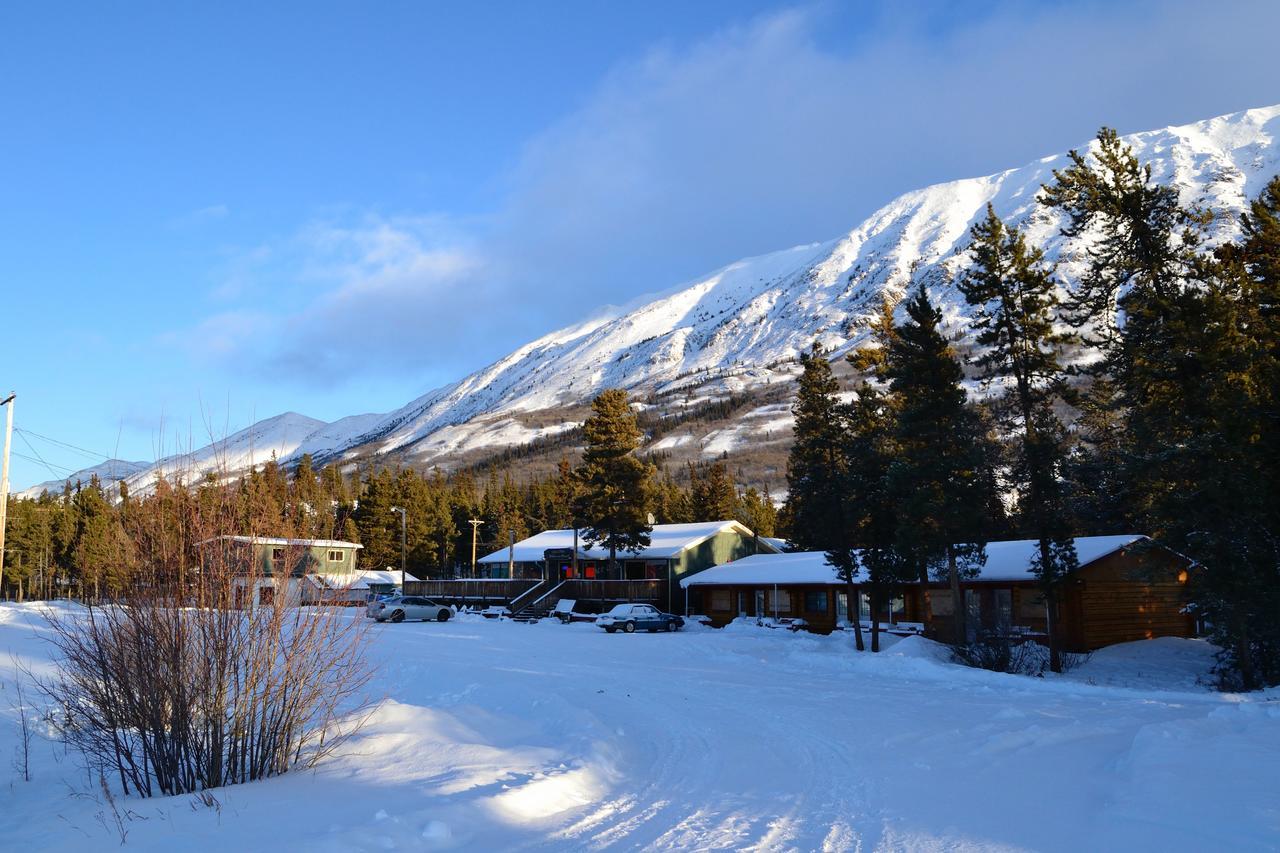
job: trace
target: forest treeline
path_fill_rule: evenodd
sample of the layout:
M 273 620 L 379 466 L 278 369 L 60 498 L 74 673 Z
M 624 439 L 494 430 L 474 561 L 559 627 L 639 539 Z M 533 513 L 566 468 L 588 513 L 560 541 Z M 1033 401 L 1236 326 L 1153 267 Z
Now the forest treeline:
M 470 566 L 472 518 L 480 519 L 479 555 L 507 546 L 512 533 L 517 540 L 547 529 L 571 527 L 583 487 L 577 468 L 565 456 L 553 477 L 518 479 L 494 469 L 481 478 L 466 470 L 452 474 L 380 467 L 344 475 L 334 464 L 315 469 L 307 455 L 290 471 L 273 460 L 226 484 L 211 476 L 192 486 L 158 478 L 145 496 L 134 496 L 124 487 L 111 495 L 97 479 L 64 486 L 63 492 L 10 502 L 4 588 L 9 597 L 110 596 L 126 588 L 146 568 L 190 558 L 195 537 L 218 534 L 340 539 L 363 544 L 359 565 L 367 568 L 400 567 L 401 523 L 392 506 L 406 509 L 406 567 L 411 574 L 426 578 L 465 574 Z M 646 479 L 639 506 L 659 524 L 738 518 L 767 536 L 773 534 L 776 515 L 770 496 L 753 488 L 739 489 L 724 461 L 688 467 L 680 483 L 667 471 Z M 217 517 L 218 530 L 208 530 L 208 519 Z

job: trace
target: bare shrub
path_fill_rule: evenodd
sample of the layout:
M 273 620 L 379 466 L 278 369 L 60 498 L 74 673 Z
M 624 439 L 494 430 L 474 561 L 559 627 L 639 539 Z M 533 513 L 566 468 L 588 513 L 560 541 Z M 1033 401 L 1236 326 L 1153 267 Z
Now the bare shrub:
M 135 581 L 116 601 L 90 604 L 52 617 L 52 641 L 58 652 L 58 673 L 39 684 L 58 709 L 58 727 L 66 741 L 84 755 L 91 770 L 118 781 L 124 793 L 146 796 L 183 794 L 280 775 L 297 766 L 311 766 L 332 752 L 363 723 L 368 704 L 362 694 L 372 674 L 363 654 L 365 626 L 359 615 L 339 608 L 297 606 L 295 591 L 307 566 L 305 551 L 299 548 L 262 566 L 217 538 L 236 518 L 225 487 L 208 486 L 184 522 L 185 543 L 144 564 Z
M 1049 667 L 1049 654 L 1046 648 L 1032 641 L 999 633 L 985 633 L 972 643 L 951 646 L 951 655 L 953 662 L 985 670 L 1042 677 Z M 1081 665 L 1089 659 L 1089 655 L 1061 653 L 1062 672 L 1067 672 Z
M 22 682 L 18 681 L 16 685 L 16 705 L 12 706 L 17 712 L 19 720 L 19 742 L 15 750 L 13 768 L 20 773 L 26 782 L 31 782 L 30 763 L 30 753 L 32 734 L 32 730 L 29 718 L 29 711 Z

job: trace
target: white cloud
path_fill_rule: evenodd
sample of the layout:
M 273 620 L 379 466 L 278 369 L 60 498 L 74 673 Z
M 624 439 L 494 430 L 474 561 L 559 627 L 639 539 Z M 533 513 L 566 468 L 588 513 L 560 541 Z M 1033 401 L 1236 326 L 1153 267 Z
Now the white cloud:
M 248 316 L 268 309 L 274 327 L 240 336 L 246 349 L 235 356 L 279 375 L 324 380 L 394 374 L 419 377 L 428 369 L 456 374 L 502 354 L 535 335 L 578 320 L 596 306 L 661 289 L 745 255 L 836 236 L 897 194 L 929 183 L 997 171 L 1086 141 L 1102 123 L 1127 132 L 1198 119 L 1280 100 L 1272 42 L 1280 17 L 1280 6 L 1268 2 L 1119 4 L 1084 2 L 1042 6 L 1007 4 L 943 29 L 895 4 L 794 10 L 723 30 L 686 48 L 662 47 L 616 66 L 581 106 L 534 137 L 505 176 L 506 199 L 485 222 L 458 222 L 443 216 L 339 216 L 308 225 L 234 269 L 220 295 L 243 303 Z M 832 14 L 870 14 L 875 20 L 854 43 L 840 44 L 826 33 Z M 226 314 L 210 335 L 211 351 L 237 352 Z

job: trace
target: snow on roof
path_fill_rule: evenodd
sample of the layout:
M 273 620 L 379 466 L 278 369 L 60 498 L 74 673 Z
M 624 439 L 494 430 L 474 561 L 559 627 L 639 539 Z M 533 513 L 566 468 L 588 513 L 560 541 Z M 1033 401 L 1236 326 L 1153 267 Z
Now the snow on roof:
M 824 552 L 794 552 L 779 554 L 760 554 L 708 569 L 680 581 L 681 586 L 735 584 L 753 585 L 778 583 L 838 585 L 843 583 L 827 560 Z M 987 561 L 973 581 L 1020 581 L 1033 579 L 1031 565 L 1038 548 L 1038 540 L 1011 540 L 986 543 Z M 1079 537 L 1074 542 L 1080 566 L 1086 565 L 1133 543 L 1148 538 L 1137 534 L 1111 536 Z
M 788 553 L 752 555 L 733 562 L 706 569 L 680 581 L 681 586 L 729 584 L 744 584 L 749 585 L 779 583 L 802 584 L 824 584 L 835 585 L 843 583 L 837 576 L 834 568 L 826 562 L 825 552 L 792 552 Z
M 310 573 L 305 576 L 314 586 L 330 590 L 349 589 L 353 590 L 368 589 L 371 584 L 398 585 L 400 581 L 400 572 L 388 570 L 361 570 L 356 572 L 336 573 Z M 414 575 L 405 573 L 405 581 L 418 581 Z
M 667 559 L 725 530 L 735 529 L 747 537 L 752 535 L 750 530 L 737 521 L 723 520 L 697 523 L 654 525 L 650 535 L 650 545 L 636 552 L 619 552 L 620 559 Z M 514 544 L 514 558 L 515 562 L 542 562 L 546 550 L 554 548 L 573 549 L 573 529 L 544 531 Z M 579 531 L 579 555 L 587 559 L 603 559 L 608 557 L 608 549 L 597 546 L 589 547 Z M 502 548 L 480 559 L 479 563 L 504 564 L 509 560 L 509 548 Z M 762 546 L 769 547 L 762 539 Z
M 217 541 L 227 541 L 245 544 L 257 544 L 277 546 L 311 547 L 362 549 L 361 544 L 346 541 L 321 539 L 308 539 L 231 535 L 224 535 L 201 541 L 197 544 L 202 545 Z

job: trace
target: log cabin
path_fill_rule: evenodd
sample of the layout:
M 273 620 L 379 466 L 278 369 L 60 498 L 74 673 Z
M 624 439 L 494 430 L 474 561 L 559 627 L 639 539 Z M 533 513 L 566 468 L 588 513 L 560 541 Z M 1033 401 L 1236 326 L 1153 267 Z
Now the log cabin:
M 1187 612 L 1189 560 L 1142 535 L 1081 537 L 1074 540 L 1079 566 L 1064 583 L 1059 594 L 1057 631 L 1062 649 L 1085 652 L 1116 643 L 1164 636 L 1195 637 L 1195 619 Z M 807 630 L 825 634 L 849 624 L 848 587 L 820 551 L 755 555 L 681 579 L 694 607 L 719 627 L 739 617 L 800 621 Z M 1034 539 L 987 543 L 985 565 L 960 585 L 969 639 L 980 633 L 997 633 L 1047 641 L 1047 618 L 1044 599 L 1031 572 L 1037 547 Z M 951 641 L 955 604 L 947 582 L 901 584 L 875 618 L 897 633 L 925 633 L 939 640 Z M 867 596 L 855 577 L 854 589 L 860 622 L 871 624 Z

